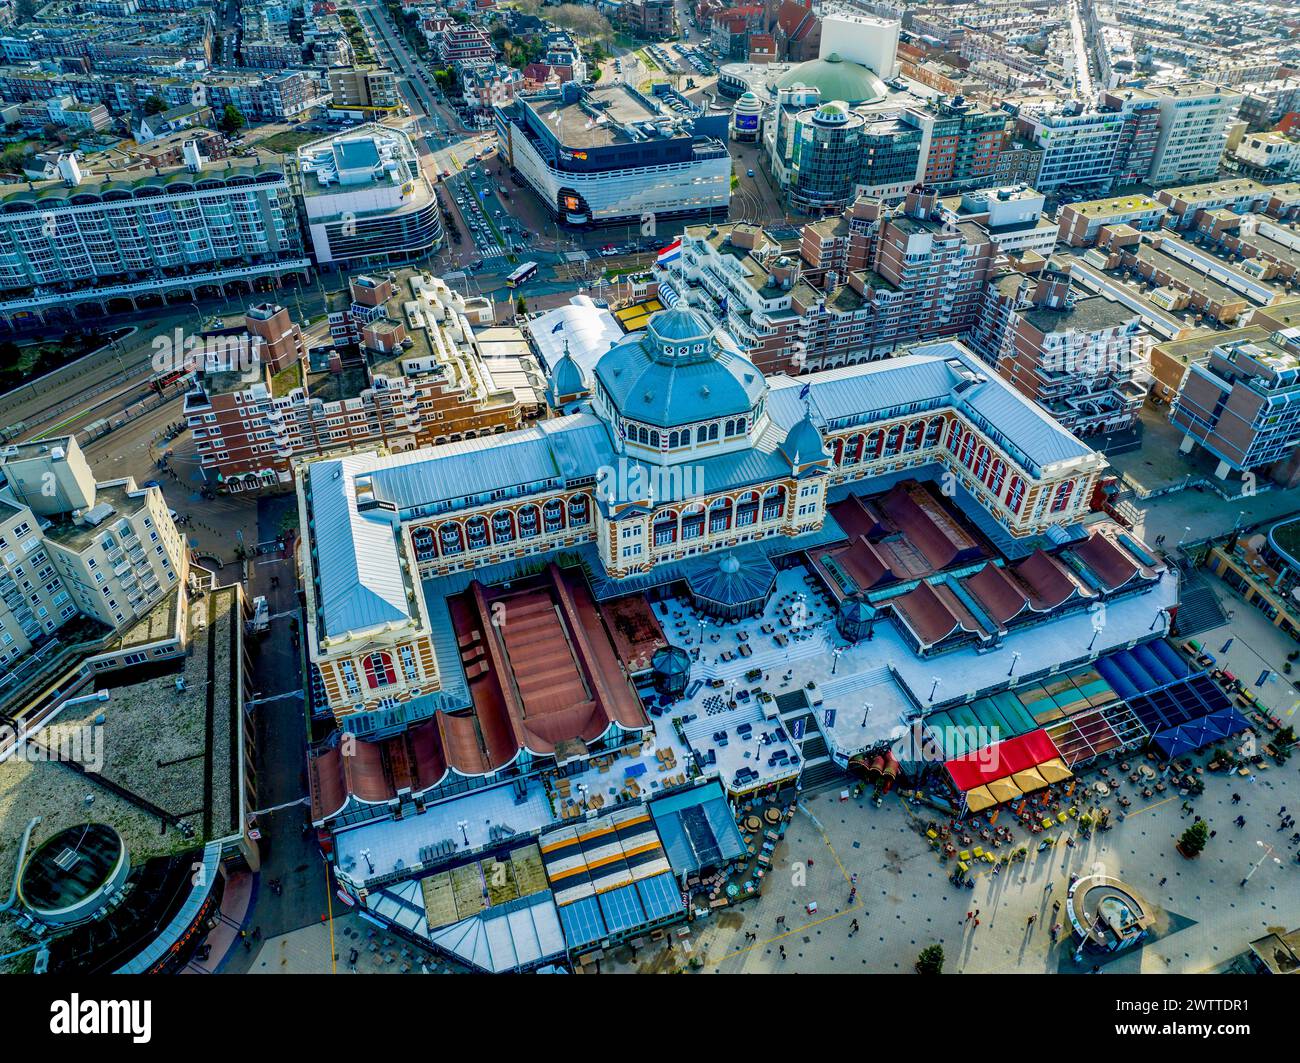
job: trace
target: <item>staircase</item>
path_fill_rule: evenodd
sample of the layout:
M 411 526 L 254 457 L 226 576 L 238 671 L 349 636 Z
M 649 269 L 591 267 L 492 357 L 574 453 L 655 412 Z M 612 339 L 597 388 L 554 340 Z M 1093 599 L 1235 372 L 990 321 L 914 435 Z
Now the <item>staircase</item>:
M 829 757 L 827 744 L 820 730 L 820 719 L 818 713 L 810 705 L 804 691 L 793 691 L 778 696 L 776 702 L 782 724 L 788 733 L 792 734 L 795 722 L 803 720 L 803 735 L 799 743 L 799 750 L 803 765 L 800 777 L 800 786 L 806 790 L 844 779 L 847 774 Z
M 1227 618 L 1213 590 L 1206 579 L 1197 570 L 1180 567 L 1181 585 L 1175 628 L 1178 636 L 1189 637 L 1220 626 L 1227 622 Z

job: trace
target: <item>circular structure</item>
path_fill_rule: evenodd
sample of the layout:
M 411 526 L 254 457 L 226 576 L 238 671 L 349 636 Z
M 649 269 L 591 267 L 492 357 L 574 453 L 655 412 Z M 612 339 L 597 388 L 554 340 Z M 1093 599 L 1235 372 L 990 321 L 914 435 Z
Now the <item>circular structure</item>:
M 18 896 L 33 917 L 48 925 L 66 925 L 87 920 L 124 884 L 129 872 L 129 860 L 124 841 L 113 828 L 103 824 L 86 823 L 67 828 L 45 841 L 29 858 L 22 872 Z
M 881 101 L 888 96 L 888 88 L 877 75 L 863 65 L 842 59 L 838 54 L 832 53 L 824 58 L 804 62 L 792 68 L 777 80 L 776 87 L 781 90 L 804 86 L 818 89 L 824 100 L 844 101 L 849 107 Z
M 680 697 L 684 692 L 690 677 L 690 656 L 682 647 L 667 645 L 657 649 L 652 656 L 653 685 L 657 693 L 670 697 Z
M 820 105 L 815 112 L 813 120 L 824 125 L 843 125 L 849 121 L 849 112 L 847 107 L 844 103 L 833 100 Z
M 1081 953 L 1085 949 L 1097 952 L 1113 953 L 1126 949 L 1145 940 L 1155 919 L 1151 909 L 1136 891 L 1120 880 L 1103 874 L 1079 879 L 1070 887 L 1066 907 L 1066 913 Z
M 864 639 L 869 640 L 873 637 L 873 629 L 880 612 L 859 592 L 855 592 L 841 601 L 836 615 L 836 627 L 841 636 L 854 643 Z
M 756 142 L 759 137 L 763 104 L 753 92 L 744 92 L 733 108 L 730 130 L 732 139 L 738 142 Z
M 713 328 L 700 312 L 681 306 L 653 314 L 644 331 L 628 334 L 601 357 L 593 372 L 616 417 L 632 422 L 632 427 L 670 428 L 753 413 L 765 393 L 765 379 L 749 360 L 735 350 L 728 337 Z

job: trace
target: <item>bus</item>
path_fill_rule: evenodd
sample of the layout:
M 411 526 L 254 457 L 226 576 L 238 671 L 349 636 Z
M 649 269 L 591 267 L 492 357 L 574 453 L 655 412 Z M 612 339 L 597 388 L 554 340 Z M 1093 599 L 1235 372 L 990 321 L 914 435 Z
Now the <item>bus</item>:
M 520 286 L 535 275 L 538 269 L 538 263 L 534 262 L 525 262 L 509 275 L 506 281 L 507 287 L 514 288 Z

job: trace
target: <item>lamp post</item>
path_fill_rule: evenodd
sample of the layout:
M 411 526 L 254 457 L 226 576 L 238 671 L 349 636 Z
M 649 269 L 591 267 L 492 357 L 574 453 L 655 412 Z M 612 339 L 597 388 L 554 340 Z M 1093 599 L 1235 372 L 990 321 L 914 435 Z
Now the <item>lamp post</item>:
M 1013 675 L 1015 667 L 1022 655 L 1019 651 L 1013 651 L 1011 664 L 1007 674 L 1009 678 Z
M 929 695 L 929 701 L 934 702 L 936 692 L 938 687 L 941 683 L 941 679 L 938 676 L 932 677 L 932 688 Z
M 465 845 L 468 847 L 470 843 L 469 842 L 467 830 L 468 824 L 468 820 L 458 821 L 457 826 L 461 829 Z
M 836 647 L 832 652 L 833 663 L 832 666 L 832 675 L 835 675 L 839 658 L 843 651 L 843 647 Z
M 369 874 L 373 875 L 375 870 L 373 862 L 371 858 L 371 850 L 367 848 L 368 849 L 362 849 L 359 854 L 366 862 Z
M 1163 607 L 1157 611 L 1156 614 L 1148 631 L 1154 631 L 1160 623 L 1162 618 L 1165 614 L 1165 610 Z
M 1185 526 L 1183 530 L 1183 534 L 1176 543 L 1176 548 L 1181 547 L 1184 542 L 1191 531 L 1191 526 Z
M 862 727 L 866 726 L 869 714 L 874 704 L 870 702 L 864 702 L 864 714 L 862 722 Z
M 1281 861 L 1277 857 L 1273 856 L 1274 848 L 1271 844 L 1267 844 L 1261 840 L 1257 840 L 1256 844 L 1261 847 L 1264 851 L 1259 860 L 1255 862 L 1251 869 L 1241 883 L 1242 888 L 1248 884 L 1253 875 L 1265 861 L 1271 857 L 1275 863 L 1280 865 Z

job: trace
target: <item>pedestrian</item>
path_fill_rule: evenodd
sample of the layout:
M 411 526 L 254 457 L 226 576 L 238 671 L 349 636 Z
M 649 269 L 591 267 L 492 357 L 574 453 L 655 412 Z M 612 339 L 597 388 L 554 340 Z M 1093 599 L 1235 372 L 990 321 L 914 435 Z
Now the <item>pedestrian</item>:
M 1026 925 L 1027 927 L 1031 927 L 1036 920 L 1036 914 L 1029 914 Z
M 1167 876 L 1163 876 L 1160 880 L 1158 884 L 1159 887 L 1164 887 L 1167 881 Z
M 973 922 L 973 927 L 976 928 L 980 925 L 980 920 L 977 916 Z
M 784 960 L 787 958 L 785 949 L 783 945 L 779 945 L 779 954 L 781 959 Z
M 1054 913 L 1059 912 L 1060 908 L 1060 904 L 1059 900 L 1055 900 L 1052 907 Z
M 1045 889 L 1045 893 L 1049 894 L 1052 892 L 1054 885 L 1054 881 L 1049 881 Z
M 972 920 L 974 916 L 973 911 L 968 911 L 966 915 L 965 921 L 968 922 Z
M 1211 830 L 1209 836 L 1210 838 L 1214 838 L 1217 834 L 1217 830 Z
M 849 903 L 852 904 L 856 897 L 856 887 L 851 887 L 849 895 Z
M 1245 887 L 1249 878 L 1244 878 L 1239 882 L 1239 887 Z
M 1241 794 L 1234 792 L 1232 795 L 1231 802 L 1233 805 L 1240 803 L 1241 799 Z
M 784 915 L 776 917 L 776 924 L 778 928 L 782 927 L 786 921 L 786 917 Z

